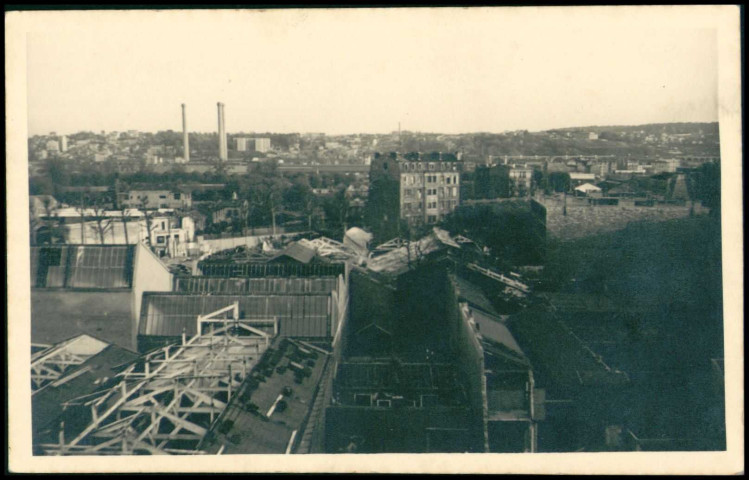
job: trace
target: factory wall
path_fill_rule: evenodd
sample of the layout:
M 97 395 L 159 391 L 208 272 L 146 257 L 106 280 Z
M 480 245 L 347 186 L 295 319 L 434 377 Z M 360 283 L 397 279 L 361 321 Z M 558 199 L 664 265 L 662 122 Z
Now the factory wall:
M 451 323 L 451 337 L 454 341 L 458 369 L 466 385 L 468 400 L 471 407 L 476 428 L 480 429 L 483 439 L 484 451 L 489 451 L 487 426 L 488 410 L 487 389 L 485 373 L 484 351 L 479 340 L 475 325 L 468 311 L 466 304 L 460 304 L 454 288 L 450 288 L 446 297 L 450 307 L 448 315 Z
M 173 280 L 173 276 L 168 269 L 150 249 L 140 242 L 136 248 L 134 266 L 132 296 L 132 319 L 131 323 L 132 327 L 131 333 L 132 339 L 132 345 L 136 345 L 136 340 L 142 302 L 143 293 L 147 291 L 154 291 L 167 292 L 172 290 Z
M 132 307 L 130 290 L 115 290 L 81 291 L 66 289 L 31 289 L 31 339 L 32 343 L 53 344 L 80 334 L 85 333 L 129 349 L 135 349 L 131 331 Z

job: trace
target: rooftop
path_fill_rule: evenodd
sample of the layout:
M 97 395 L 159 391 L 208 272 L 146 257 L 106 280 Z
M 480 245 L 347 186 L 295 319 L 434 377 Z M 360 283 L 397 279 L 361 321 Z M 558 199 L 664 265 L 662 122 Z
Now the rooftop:
M 238 454 L 280 454 L 293 452 L 300 441 L 326 365 L 329 360 L 329 354 L 303 343 L 276 338 L 254 370 L 235 394 L 219 420 L 210 431 L 204 442 L 204 449 L 207 453 Z
M 31 263 L 31 278 L 36 280 L 31 286 L 40 287 L 76 288 L 97 289 L 131 288 L 132 283 L 135 246 L 97 245 L 64 245 L 58 246 L 30 247 Z
M 188 277 L 176 277 L 175 282 L 175 292 L 211 294 L 281 294 L 288 293 L 292 294 L 303 293 L 327 294 L 337 289 L 337 277 L 274 277 L 252 278 L 192 276 Z
M 308 264 L 314 259 L 316 254 L 315 250 L 305 246 L 298 242 L 296 242 L 289 245 L 283 250 L 271 258 L 268 262 L 273 262 L 284 259 L 290 259 L 303 264 Z
M 258 320 L 269 320 L 277 317 L 279 323 L 279 334 L 283 336 L 318 337 L 332 337 L 331 316 L 329 312 L 330 293 L 311 294 L 303 293 L 255 294 L 244 295 L 232 294 L 207 294 L 146 292 L 143 296 L 138 335 L 173 337 L 181 336 L 183 332 L 190 336 L 197 333 L 196 318 L 238 302 L 241 319 Z

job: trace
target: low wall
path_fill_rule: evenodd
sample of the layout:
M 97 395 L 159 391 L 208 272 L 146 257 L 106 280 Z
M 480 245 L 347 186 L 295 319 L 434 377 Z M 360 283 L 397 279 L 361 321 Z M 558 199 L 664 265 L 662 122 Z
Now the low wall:
M 635 206 L 632 199 L 621 199 L 618 205 L 589 205 L 586 199 L 576 199 L 568 196 L 566 212 L 564 216 L 564 200 L 560 198 L 547 198 L 539 201 L 546 209 L 546 225 L 549 236 L 564 240 L 574 239 L 606 232 L 624 229 L 629 222 L 647 221 L 663 221 L 690 216 L 691 205 L 673 205 Z M 707 214 L 710 210 L 695 202 L 694 209 L 694 215 Z
M 133 219 L 125 223 L 118 219 L 114 219 L 105 230 L 104 237 L 104 244 L 135 244 L 139 242 L 141 236 L 141 232 L 145 229 L 145 221 Z M 98 233 L 96 222 L 89 221 L 84 224 L 78 223 L 72 223 L 64 225 L 66 242 L 76 244 L 96 245 L 101 244 L 101 239 Z M 84 225 L 84 231 L 83 242 L 81 239 L 81 225 Z M 127 236 L 125 233 L 125 225 L 127 225 Z
M 240 246 L 251 248 L 258 246 L 265 240 L 271 240 L 275 236 L 268 234 L 260 235 L 237 237 L 208 239 L 203 236 L 197 236 L 197 243 L 200 245 L 201 251 L 208 252 L 208 251 L 213 252 L 234 248 Z M 290 235 L 292 234 L 278 233 L 275 238 L 278 238 L 284 235 Z

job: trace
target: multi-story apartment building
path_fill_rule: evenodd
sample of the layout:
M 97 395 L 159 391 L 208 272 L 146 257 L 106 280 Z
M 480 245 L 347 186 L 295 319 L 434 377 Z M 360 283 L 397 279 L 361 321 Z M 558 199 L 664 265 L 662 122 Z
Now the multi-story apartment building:
M 402 219 L 410 228 L 436 223 L 456 208 L 460 202 L 460 172 L 458 159 L 453 154 L 421 154 L 417 153 L 399 154 L 393 152 L 388 154 L 375 153 L 371 161 L 368 212 L 369 221 L 379 238 L 398 235 Z
M 235 138 L 236 146 L 236 150 L 242 152 L 248 151 L 263 152 L 268 152 L 271 148 L 271 142 L 270 138 L 258 138 L 238 137 Z
M 519 196 L 524 196 L 529 194 L 531 188 L 533 173 L 533 169 L 523 165 L 512 165 L 508 172 L 514 195 Z

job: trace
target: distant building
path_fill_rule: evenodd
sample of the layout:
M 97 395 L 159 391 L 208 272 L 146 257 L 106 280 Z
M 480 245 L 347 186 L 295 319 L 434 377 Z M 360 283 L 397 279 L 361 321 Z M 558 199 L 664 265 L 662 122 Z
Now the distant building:
M 236 148 L 237 151 L 243 151 L 241 152 L 248 151 L 250 147 L 250 145 L 251 139 L 250 139 L 246 137 L 238 137 L 240 138 L 235 138 Z
M 588 139 L 591 140 L 598 140 L 599 137 L 597 133 L 593 132 L 590 132 L 588 135 Z
M 437 223 L 460 204 L 460 175 L 458 161 L 454 155 L 437 153 L 429 154 L 412 153 L 408 154 L 398 154 L 393 152 L 388 154 L 375 154 L 371 163 L 368 212 L 371 225 L 377 230 L 375 235 L 396 236 L 399 228 L 399 220 L 404 220 L 412 227 Z
M 271 142 L 270 138 L 254 138 L 254 150 L 258 152 L 268 152 L 271 148 Z
M 236 150 L 242 152 L 252 151 L 265 153 L 271 149 L 271 142 L 270 138 L 259 138 L 239 137 L 235 138 Z
M 56 140 L 48 140 L 46 143 L 46 150 L 49 152 L 59 152 L 60 150 L 60 145 L 58 141 Z
M 681 165 L 681 161 L 677 159 L 665 159 L 656 161 L 653 165 L 652 169 L 654 173 L 675 173 Z
M 161 256 L 179 257 L 187 255 L 187 245 L 194 241 L 195 228 L 193 220 L 189 217 L 176 218 L 165 216 L 154 218 L 151 223 L 151 231 L 152 247 L 155 253 Z
M 530 192 L 533 169 L 525 166 L 517 166 L 513 165 L 509 170 L 509 176 L 514 192 L 518 196 L 524 196 Z
M 580 195 L 591 196 L 596 194 L 600 195 L 602 190 L 598 187 L 589 183 L 585 183 L 581 185 L 574 188 L 575 193 Z
M 68 147 L 67 142 L 67 136 L 64 135 L 60 137 L 60 151 L 62 152 L 66 152 Z
M 570 180 L 573 185 L 579 185 L 583 183 L 595 181 L 595 173 L 570 172 Z
M 602 163 L 595 164 L 590 166 L 590 173 L 592 173 L 596 176 L 600 177 L 604 177 L 610 173 L 610 164 L 606 162 L 600 162 Z
M 122 201 L 123 205 L 131 208 L 136 207 L 143 207 L 144 201 L 146 209 L 171 208 L 190 208 L 192 204 L 191 192 L 175 191 L 164 189 L 162 190 L 131 190 Z

